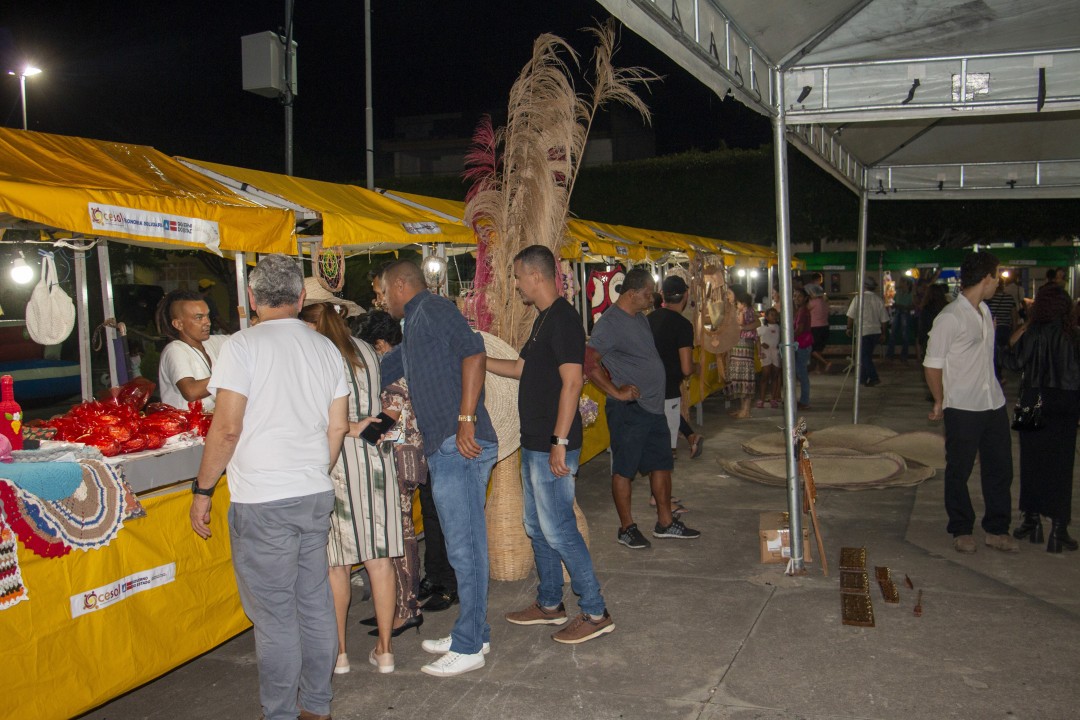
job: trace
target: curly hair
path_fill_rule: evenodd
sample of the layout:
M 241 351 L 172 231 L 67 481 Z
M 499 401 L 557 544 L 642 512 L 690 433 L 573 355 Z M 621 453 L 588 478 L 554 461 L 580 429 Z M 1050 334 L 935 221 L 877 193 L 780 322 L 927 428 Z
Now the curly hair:
M 179 289 L 167 293 L 158 304 L 155 313 L 155 321 L 159 332 L 174 340 L 180 338 L 179 331 L 171 324 L 174 318 L 173 307 L 176 303 L 191 301 L 205 302 L 204 297 L 196 291 L 183 289 Z
M 1031 325 L 1038 325 L 1059 322 L 1064 330 L 1070 330 L 1076 326 L 1076 320 L 1071 299 L 1067 292 L 1057 283 L 1049 283 L 1042 286 L 1037 292 L 1029 314 Z
M 373 346 L 379 340 L 383 340 L 393 347 L 401 343 L 402 337 L 400 323 L 387 312 L 378 310 L 367 313 L 361 320 L 357 336 L 362 340 Z

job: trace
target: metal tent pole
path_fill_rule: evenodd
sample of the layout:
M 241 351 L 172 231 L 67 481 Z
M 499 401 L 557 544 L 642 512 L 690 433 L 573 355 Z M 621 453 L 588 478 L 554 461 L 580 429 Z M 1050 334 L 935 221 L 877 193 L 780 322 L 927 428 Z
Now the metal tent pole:
M 237 302 L 237 306 L 239 317 L 239 326 L 242 331 L 250 326 L 250 309 L 248 301 L 246 271 L 246 260 L 244 252 L 236 252 L 234 260 L 236 276 Z
M 83 401 L 89 401 L 93 399 L 92 386 L 92 361 L 90 349 L 89 308 L 86 267 L 86 250 L 75 250 L 74 257 L 76 290 L 77 322 L 78 329 L 81 389 L 81 394 Z
M 372 50 L 371 27 L 373 18 L 371 4 L 371 0 L 365 0 L 364 4 L 365 30 L 365 146 L 366 168 L 366 188 L 374 191 L 374 156 L 373 123 L 372 57 Z
M 102 239 L 97 246 L 97 253 L 103 308 L 103 318 L 111 388 L 118 385 L 117 361 L 115 347 L 115 340 L 117 333 L 115 326 L 115 313 L 111 272 L 111 266 L 108 254 L 108 243 Z M 113 322 L 112 326 L 108 323 Z
M 868 193 L 865 188 L 865 175 L 862 179 L 864 189 L 860 191 L 859 230 L 857 269 L 856 315 L 853 331 L 855 335 L 855 357 L 853 358 L 855 379 L 852 424 L 858 424 L 859 420 L 861 378 L 862 338 L 862 322 L 864 310 L 864 287 L 866 272 L 867 227 Z
M 791 251 L 786 121 L 782 73 L 773 70 L 775 91 L 776 115 L 772 117 L 774 153 L 778 265 L 781 297 L 785 300 L 781 303 L 781 352 L 784 377 L 784 422 L 791 556 L 791 570 L 792 574 L 805 572 L 802 542 L 802 507 L 801 488 L 794 445 L 794 430 L 796 421 L 795 364 L 795 347 L 793 327 L 791 265 Z

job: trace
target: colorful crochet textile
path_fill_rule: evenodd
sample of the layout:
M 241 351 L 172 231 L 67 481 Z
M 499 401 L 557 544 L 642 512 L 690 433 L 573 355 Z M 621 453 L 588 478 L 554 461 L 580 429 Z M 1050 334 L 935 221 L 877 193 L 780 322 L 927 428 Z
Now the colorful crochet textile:
M 57 501 L 44 501 L 16 487 L 8 481 L 0 481 L 0 497 L 13 528 L 27 547 L 43 557 L 54 557 L 63 554 L 49 538 L 53 536 L 66 547 L 86 550 L 107 546 L 122 527 L 126 509 L 125 486 L 120 471 L 100 461 L 82 459 L 82 483 L 70 497 Z
M 28 592 L 22 581 L 18 560 L 16 535 L 0 517 L 0 610 L 8 608 L 28 598 Z

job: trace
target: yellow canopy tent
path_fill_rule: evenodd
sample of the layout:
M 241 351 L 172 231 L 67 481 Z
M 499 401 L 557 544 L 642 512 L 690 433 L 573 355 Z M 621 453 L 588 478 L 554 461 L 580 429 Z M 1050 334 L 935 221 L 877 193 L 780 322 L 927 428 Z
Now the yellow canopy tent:
M 302 220 L 321 220 L 323 247 L 346 247 L 376 252 L 390 250 L 417 243 L 447 243 L 474 244 L 472 230 L 427 210 L 411 207 L 359 186 L 314 180 L 178 157 L 180 162 L 247 197 L 293 209 Z
M 118 238 L 135 242 L 196 249 L 271 252 L 291 252 L 294 222 L 291 211 L 269 208 L 240 197 L 150 147 L 0 128 L 0 224 L 4 227 L 35 227 L 60 230 L 92 237 Z

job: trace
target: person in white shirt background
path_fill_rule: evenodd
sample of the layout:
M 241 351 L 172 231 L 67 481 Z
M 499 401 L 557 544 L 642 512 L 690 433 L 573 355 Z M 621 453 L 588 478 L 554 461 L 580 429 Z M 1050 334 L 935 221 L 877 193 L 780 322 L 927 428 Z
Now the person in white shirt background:
M 954 538 L 954 548 L 960 553 L 975 553 L 976 545 L 973 535 L 975 516 L 967 485 L 977 453 L 980 461 L 980 475 L 985 506 L 982 522 L 986 545 L 1005 552 L 1018 552 L 1017 542 L 1009 533 L 1013 471 L 1010 429 L 1004 394 L 994 372 L 993 361 L 995 333 L 993 320 L 986 302 L 997 291 L 997 258 L 988 252 L 974 252 L 965 257 L 960 270 L 961 291 L 959 297 L 940 311 L 933 323 L 923 364 L 925 376 L 934 400 L 930 420 L 944 420 L 946 464 L 944 482 L 945 505 L 948 516 L 947 530 Z
M 864 281 L 863 302 L 863 314 L 859 331 L 862 337 L 859 382 L 870 387 L 879 384 L 880 380 L 873 361 L 873 355 L 878 342 L 885 336 L 888 323 L 890 319 L 882 298 L 875 292 L 878 285 L 877 280 L 871 276 L 867 276 Z M 847 312 L 847 335 L 852 336 L 856 319 L 858 299 L 857 295 L 852 301 Z
M 167 294 L 158 305 L 156 316 L 159 331 L 173 339 L 161 352 L 158 375 L 158 390 L 164 403 L 186 411 L 189 402 L 201 400 L 204 412 L 214 412 L 215 399 L 208 387 L 209 379 L 221 348 L 228 336 L 210 334 L 211 324 L 209 308 L 200 294 L 189 290 L 176 290 Z

